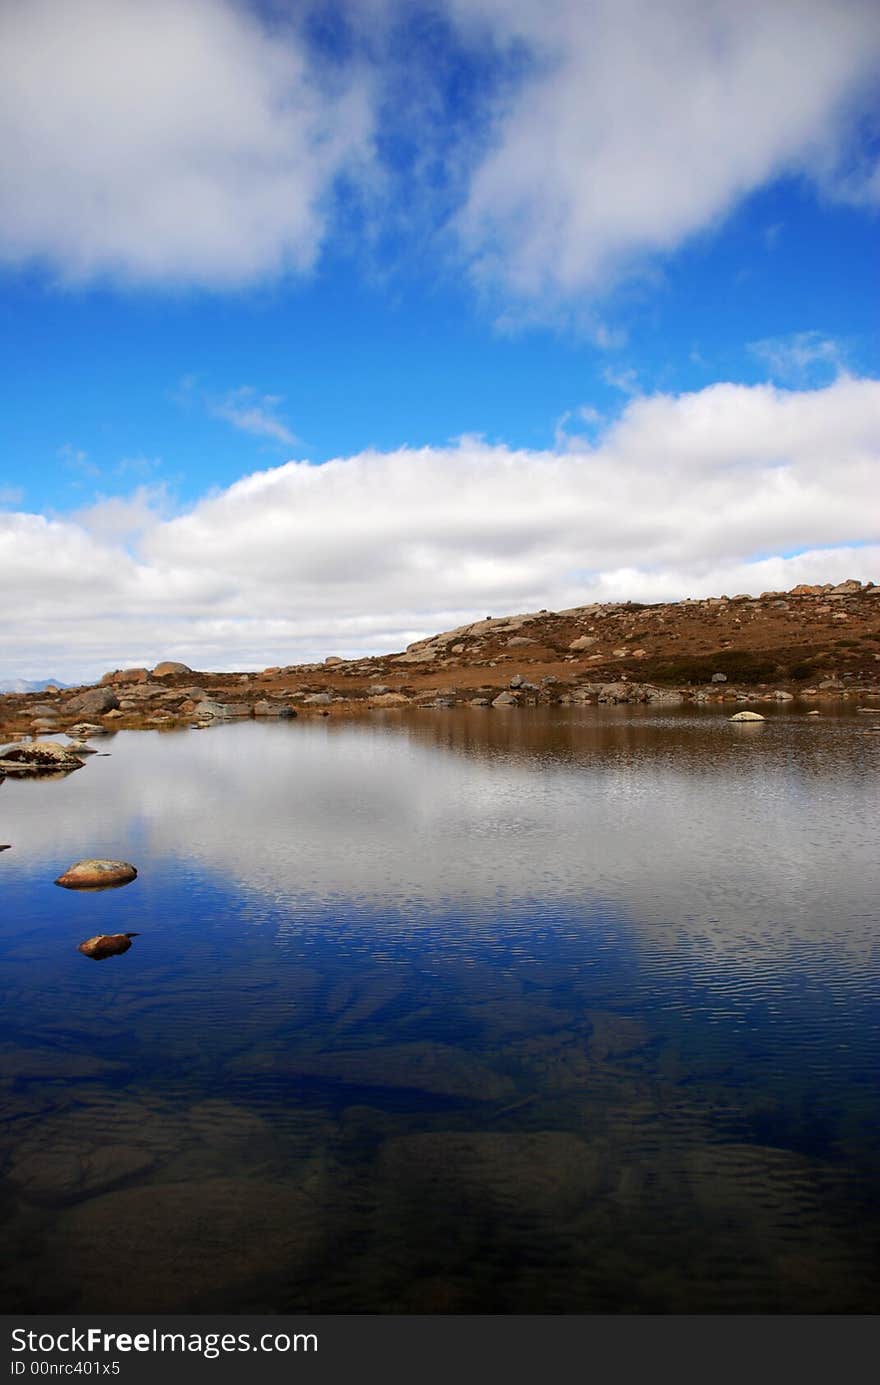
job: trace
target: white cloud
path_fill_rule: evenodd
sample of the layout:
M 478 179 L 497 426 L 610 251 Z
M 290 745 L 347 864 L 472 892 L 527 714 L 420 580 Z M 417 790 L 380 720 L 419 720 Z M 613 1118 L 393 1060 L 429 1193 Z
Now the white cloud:
M 196 667 L 259 666 L 342 653 L 394 651 L 417 637 L 492 612 L 565 607 L 595 599 L 661 599 L 788 587 L 798 582 L 880 577 L 880 381 L 842 376 L 824 389 L 800 392 L 720 383 L 688 395 L 635 397 L 592 446 L 582 437 L 561 451 L 516 451 L 469 438 L 447 448 L 361 454 L 317 467 L 298 461 L 251 475 L 170 520 L 155 512 L 155 496 L 136 494 L 134 511 L 109 503 L 64 522 L 35 515 L 0 515 L 0 587 L 18 594 L 6 610 L 4 677 L 101 673 L 110 666 L 177 656 Z M 139 525 L 142 535 L 129 550 L 115 536 Z
M 816 375 L 840 374 L 845 368 L 844 353 L 839 343 L 832 339 L 823 337 L 819 331 L 806 331 L 781 337 L 767 338 L 750 343 L 750 349 L 767 368 L 772 378 L 787 384 L 801 385 L 815 382 Z
M 130 281 L 233 285 L 290 269 L 301 272 L 311 266 L 321 244 L 334 177 L 367 154 L 372 127 L 365 84 L 355 67 L 349 68 L 346 88 L 332 87 L 326 74 L 317 70 L 291 26 L 277 21 L 271 30 L 243 5 L 231 0 L 29 0 L 0 7 L 0 258 L 12 262 L 42 261 L 72 282 L 104 273 Z
M 599 345 L 616 342 L 617 331 L 597 317 L 590 300 L 623 273 L 647 274 L 655 258 L 719 222 L 738 202 L 782 173 L 810 176 L 830 195 L 864 207 L 880 199 L 880 168 L 870 151 L 870 81 L 880 57 L 880 8 L 868 0 L 512 0 L 425 0 L 437 42 L 414 39 L 414 4 L 362 0 L 345 10 L 350 51 L 330 61 L 304 38 L 309 5 L 263 7 L 240 0 L 30 0 L 0 8 L 0 263 L 40 263 L 67 282 L 105 276 L 137 284 L 194 284 L 226 288 L 312 267 L 327 237 L 344 229 L 334 191 L 340 177 L 357 190 L 359 229 L 338 242 L 368 254 L 387 239 L 392 258 L 429 245 L 438 260 L 449 253 L 452 227 L 479 283 L 506 290 L 497 321 L 513 330 L 537 315 L 554 321 L 557 302 L 578 299 L 578 320 Z
M 853 161 L 857 115 L 871 110 L 869 85 L 880 57 L 880 9 L 873 0 L 739 0 L 556 0 L 449 0 L 463 32 L 476 44 L 490 36 L 500 50 L 522 45 L 532 61 L 531 75 L 511 89 L 496 126 L 494 144 L 476 171 L 458 227 L 484 281 L 497 282 L 526 298 L 595 292 L 655 254 L 672 250 L 693 234 L 717 223 L 742 198 L 780 174 L 814 175 L 828 191 L 858 202 L 877 196 L 878 176 L 867 159 Z
M 171 512 L 172 504 L 166 486 L 162 483 L 157 485 L 140 485 L 131 496 L 99 496 L 93 503 L 78 510 L 71 517 L 73 522 L 87 531 L 95 540 L 116 542 L 128 545 L 134 542 L 148 529 Z
M 260 395 L 251 387 L 246 386 L 230 392 L 222 399 L 215 401 L 208 406 L 214 415 L 229 422 L 237 429 L 258 437 L 262 437 L 292 447 L 297 441 L 295 435 L 278 415 L 277 411 L 282 401 L 281 396 L 269 395 Z

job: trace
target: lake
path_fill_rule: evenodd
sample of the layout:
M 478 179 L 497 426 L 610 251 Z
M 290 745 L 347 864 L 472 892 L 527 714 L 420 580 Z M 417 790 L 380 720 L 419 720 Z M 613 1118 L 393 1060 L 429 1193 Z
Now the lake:
M 0 785 L 0 880 L 3 1299 L 7 1312 L 702 1313 L 876 1312 L 880 1303 L 880 1200 L 878 736 L 864 733 L 879 721 L 843 708 L 815 717 L 770 707 L 765 724 L 731 725 L 726 709 L 601 708 L 379 713 L 358 724 L 319 719 L 101 737 L 85 768 L 63 779 Z M 69 864 L 88 855 L 133 861 L 140 875 L 127 887 L 81 894 L 52 884 Z M 76 952 L 85 937 L 137 930 L 130 951 L 98 963 Z

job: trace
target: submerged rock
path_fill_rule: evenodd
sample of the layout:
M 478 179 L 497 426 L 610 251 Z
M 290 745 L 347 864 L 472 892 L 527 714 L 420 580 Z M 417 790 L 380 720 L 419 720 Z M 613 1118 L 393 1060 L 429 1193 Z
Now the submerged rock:
M 735 714 L 728 719 L 732 722 L 762 722 L 766 719 L 762 715 L 749 711 L 742 711 Z
M 54 882 L 66 888 L 92 889 L 125 884 L 135 879 L 137 875 L 137 869 L 129 863 L 121 861 L 87 858 L 75 863 Z
M 91 1197 L 61 1214 L 51 1230 L 50 1256 L 52 1285 L 69 1297 L 73 1311 L 93 1311 L 97 1302 L 105 1312 L 138 1312 L 148 1305 L 153 1312 L 207 1311 L 221 1303 L 231 1311 L 265 1293 L 265 1284 L 279 1281 L 312 1283 L 329 1222 L 329 1212 L 312 1190 L 303 1191 L 293 1182 L 242 1178 L 214 1177 L 126 1188 Z
M 131 938 L 140 935 L 136 932 L 105 935 L 97 935 L 79 944 L 77 950 L 95 960 L 102 960 L 108 957 L 125 952 L 131 948 Z

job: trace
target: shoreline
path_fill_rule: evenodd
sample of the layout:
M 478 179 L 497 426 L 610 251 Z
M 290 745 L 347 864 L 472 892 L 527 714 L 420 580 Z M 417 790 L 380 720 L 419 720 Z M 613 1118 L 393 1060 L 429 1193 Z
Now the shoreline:
M 38 692 L 0 694 L 0 740 L 51 739 L 84 724 L 104 730 L 210 725 L 234 719 L 315 716 L 355 718 L 379 709 L 465 706 L 489 709 L 606 704 L 645 704 L 663 706 L 810 702 L 880 697 L 880 585 L 850 582 L 778 592 L 649 605 L 627 602 L 487 618 L 416 642 L 401 652 L 350 659 L 330 656 L 322 663 L 270 667 L 260 672 L 199 672 L 177 662 L 108 672 L 97 684 Z

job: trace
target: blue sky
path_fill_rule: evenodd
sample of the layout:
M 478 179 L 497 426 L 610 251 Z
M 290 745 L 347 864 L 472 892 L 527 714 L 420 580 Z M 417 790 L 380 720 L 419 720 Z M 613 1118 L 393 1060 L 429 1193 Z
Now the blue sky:
M 221 0 L 37 0 L 1 15 L 0 298 L 3 314 L 0 440 L 0 576 L 17 594 L 0 676 L 94 676 L 108 666 L 174 654 L 202 667 L 267 663 L 389 647 L 478 612 L 623 595 L 648 599 L 852 576 L 878 578 L 880 379 L 877 279 L 880 11 L 863 0 L 744 3 L 716 0 L 460 0 L 260 5 Z

